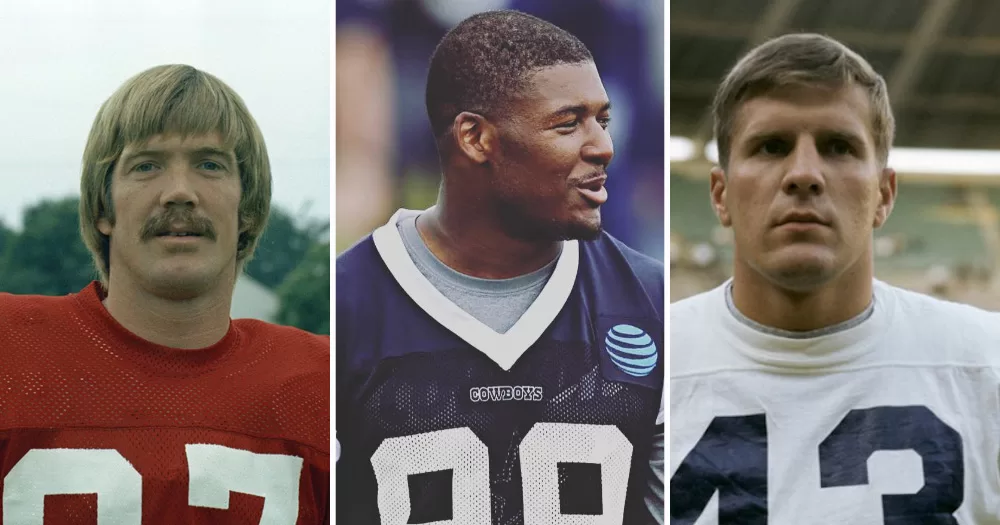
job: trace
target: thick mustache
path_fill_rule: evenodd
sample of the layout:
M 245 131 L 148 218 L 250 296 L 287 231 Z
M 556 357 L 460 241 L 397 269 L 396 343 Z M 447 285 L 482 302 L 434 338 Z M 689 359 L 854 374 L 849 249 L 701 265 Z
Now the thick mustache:
M 170 230 L 173 225 L 178 224 L 183 224 L 184 228 L 192 232 L 197 233 L 211 240 L 216 239 L 214 228 L 210 220 L 206 218 L 197 216 L 193 212 L 187 211 L 168 211 L 164 213 L 150 218 L 144 223 L 140 233 L 143 240 L 148 240 L 153 238 L 165 231 Z

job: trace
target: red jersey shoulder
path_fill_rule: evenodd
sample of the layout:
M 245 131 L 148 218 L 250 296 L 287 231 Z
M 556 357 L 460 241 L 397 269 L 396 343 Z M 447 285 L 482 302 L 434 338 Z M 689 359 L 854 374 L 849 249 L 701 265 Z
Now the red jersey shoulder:
M 275 347 L 280 351 L 286 353 L 295 358 L 313 362 L 325 362 L 329 365 L 330 353 L 330 337 L 326 335 L 318 335 L 293 327 L 274 324 L 254 319 L 234 319 L 233 323 L 252 343 L 265 343 Z
M 5 292 L 0 292 L 0 313 L 3 313 L 5 317 L 17 315 L 46 313 L 50 314 L 58 312 L 70 306 L 76 293 L 59 296 L 13 294 Z
M 53 324 L 65 319 L 66 314 L 72 310 L 76 294 L 61 296 L 21 295 L 0 292 L 0 340 L 8 340 L 8 336 L 29 331 L 38 331 Z
M 239 319 L 232 322 L 240 333 L 241 345 L 254 346 L 254 354 L 268 356 L 254 366 L 255 370 L 267 375 L 260 379 L 268 384 L 273 396 L 270 402 L 272 414 L 278 414 L 284 432 L 288 435 L 299 436 L 302 441 L 313 445 L 328 454 L 330 439 L 330 336 L 317 335 L 292 327 L 282 326 L 251 319 Z

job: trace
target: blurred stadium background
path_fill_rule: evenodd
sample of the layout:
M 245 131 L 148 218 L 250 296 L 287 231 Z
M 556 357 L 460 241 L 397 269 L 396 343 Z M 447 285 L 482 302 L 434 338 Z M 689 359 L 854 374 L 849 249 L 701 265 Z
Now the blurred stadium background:
M 424 106 L 426 71 L 434 47 L 447 30 L 474 13 L 497 9 L 516 9 L 550 21 L 580 38 L 591 50 L 613 104 L 611 128 L 616 154 L 609 170 L 609 203 L 602 208 L 606 229 L 631 246 L 662 261 L 664 257 L 663 195 L 664 191 L 663 2 L 659 0 L 340 0 L 336 1 L 336 199 L 336 248 L 338 254 L 384 223 L 397 208 L 423 209 L 434 203 L 440 178 L 440 168 Z
M 671 302 L 713 287 L 728 279 L 731 265 L 731 231 L 720 228 L 709 203 L 708 176 L 713 156 L 710 104 L 718 82 L 741 55 L 764 40 L 788 32 L 818 32 L 836 38 L 864 56 L 886 78 L 897 122 L 897 139 L 889 161 L 898 171 L 899 188 L 897 204 L 886 226 L 876 233 L 876 277 L 903 287 L 993 310 L 1000 310 L 1000 18 L 1000 0 L 670 0 L 670 158 L 670 206 Z

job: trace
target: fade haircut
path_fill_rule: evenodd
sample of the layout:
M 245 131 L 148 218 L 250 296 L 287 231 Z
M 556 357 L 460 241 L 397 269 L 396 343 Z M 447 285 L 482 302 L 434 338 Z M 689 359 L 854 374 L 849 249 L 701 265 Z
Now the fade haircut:
M 739 61 L 728 74 L 718 88 L 713 103 L 714 130 L 718 146 L 720 166 L 727 168 L 729 159 L 734 121 L 743 103 L 755 97 L 762 96 L 782 87 L 803 86 L 837 89 L 855 85 L 864 89 L 868 97 L 870 109 L 870 130 L 873 136 L 877 160 L 885 167 L 895 134 L 895 125 L 885 81 L 864 58 L 836 40 L 822 35 L 805 33 L 784 35 L 768 41 L 752 50 Z
M 531 74 L 542 68 L 563 64 L 575 64 L 594 61 L 591 53 L 579 39 L 557 26 L 533 16 L 513 10 L 501 10 L 476 14 L 464 20 L 446 34 L 435 49 L 430 61 L 426 92 L 426 104 L 434 136 L 438 139 L 449 129 L 457 115 L 464 111 L 476 113 L 490 119 L 498 117 L 506 105 L 527 86 Z
M 164 65 L 151 68 L 127 80 L 100 108 L 91 129 L 83 156 L 81 181 L 80 228 L 85 245 L 91 254 L 101 282 L 107 287 L 110 271 L 110 238 L 97 229 L 98 220 L 105 217 L 113 225 L 115 221 L 115 211 L 111 197 L 112 177 L 116 164 L 126 146 L 140 144 L 159 134 L 177 134 L 183 137 L 214 133 L 221 135 L 224 148 L 234 150 L 241 186 L 241 197 L 238 211 L 240 232 L 236 249 L 237 272 L 241 272 L 244 266 L 251 258 L 268 220 L 271 195 L 271 177 L 269 160 L 262 134 L 241 98 L 228 86 L 216 77 L 187 65 Z

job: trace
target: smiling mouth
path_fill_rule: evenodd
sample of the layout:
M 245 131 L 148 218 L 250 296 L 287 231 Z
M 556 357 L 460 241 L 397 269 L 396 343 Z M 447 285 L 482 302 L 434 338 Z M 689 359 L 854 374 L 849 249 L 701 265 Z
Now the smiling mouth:
M 608 195 L 605 186 L 606 177 L 601 177 L 585 181 L 577 186 L 577 188 L 585 199 L 595 207 L 602 205 L 607 201 Z

